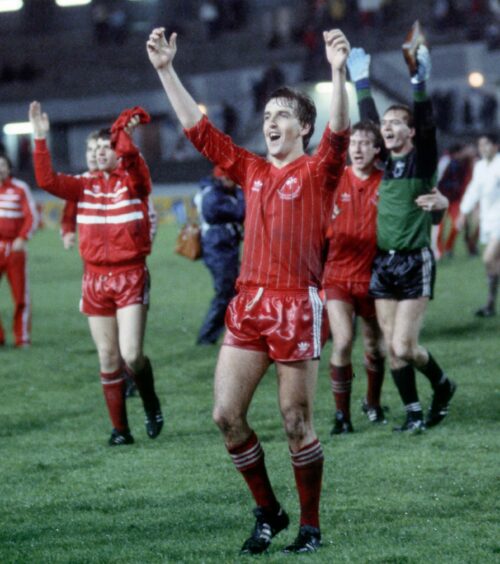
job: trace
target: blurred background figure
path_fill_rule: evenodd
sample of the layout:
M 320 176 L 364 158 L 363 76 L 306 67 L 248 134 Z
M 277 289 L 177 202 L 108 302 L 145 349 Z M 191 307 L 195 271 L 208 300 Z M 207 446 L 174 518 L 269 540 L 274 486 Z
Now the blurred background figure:
M 476 152 L 474 146 L 469 144 L 453 144 L 449 149 L 447 153 L 441 158 L 439 166 L 442 170 L 438 184 L 438 190 L 449 199 L 449 206 L 441 223 L 437 227 L 436 258 L 452 256 L 455 243 L 458 232 L 457 222 L 460 212 L 460 203 L 471 178 L 474 159 Z
M 472 179 L 467 188 L 460 206 L 461 215 L 458 221 L 458 227 L 462 226 L 467 215 L 473 212 L 475 207 L 479 203 L 480 240 L 485 246 L 482 259 L 485 265 L 488 284 L 488 295 L 486 304 L 474 313 L 479 317 L 490 317 L 496 315 L 496 301 L 500 271 L 500 161 L 498 135 L 491 133 L 480 135 L 478 142 L 478 149 L 481 159 L 475 164 Z
M 0 278 L 5 273 L 9 283 L 14 303 L 13 329 L 16 347 L 22 347 L 29 346 L 31 342 L 31 303 L 28 277 L 27 272 L 27 243 L 38 226 L 38 215 L 35 202 L 32 197 L 30 189 L 26 183 L 12 176 L 12 165 L 10 159 L 5 155 L 0 155 Z M 5 345 L 5 334 L 0 321 L 0 345 Z
M 201 181 L 201 188 L 195 197 L 195 202 L 200 218 L 202 234 L 202 258 L 212 277 L 215 294 L 211 302 L 198 335 L 197 344 L 202 345 L 215 344 L 224 328 L 224 321 L 227 305 L 236 292 L 235 285 L 239 272 L 239 244 L 242 239 L 245 210 L 245 205 L 242 191 L 233 181 L 228 178 L 220 167 L 215 167 L 212 176 Z

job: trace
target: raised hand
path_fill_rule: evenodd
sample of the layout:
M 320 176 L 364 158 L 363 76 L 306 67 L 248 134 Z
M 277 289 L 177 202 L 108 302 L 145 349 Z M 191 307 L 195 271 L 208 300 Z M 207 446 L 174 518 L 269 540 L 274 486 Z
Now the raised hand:
M 352 48 L 347 60 L 347 65 L 350 77 L 353 82 L 355 82 L 369 77 L 369 69 L 371 58 L 371 56 L 365 52 L 363 48 L 354 47 Z
M 323 36 L 325 43 L 326 53 L 327 59 L 333 68 L 337 70 L 345 70 L 346 63 L 350 50 L 350 45 L 347 39 L 341 30 L 337 29 L 323 32 Z
M 29 119 L 32 126 L 35 139 L 44 139 L 46 138 L 50 128 L 50 125 L 48 115 L 44 112 L 42 112 L 42 108 L 40 102 L 34 101 L 30 104 L 29 111 Z
M 155 69 L 158 70 L 165 68 L 172 64 L 174 58 L 177 50 L 176 41 L 177 37 L 177 33 L 172 33 L 168 41 L 165 36 L 165 29 L 161 27 L 153 29 L 146 44 L 148 54 L 150 61 Z
M 422 44 L 417 48 L 416 55 L 416 67 L 417 69 L 415 75 L 413 75 L 411 79 L 412 83 L 419 83 L 427 81 L 429 79 L 431 72 L 431 59 L 429 50 L 426 45 Z
M 140 124 L 140 118 L 138 115 L 134 115 L 128 122 L 126 126 L 124 127 L 124 131 L 130 136 L 138 125 Z

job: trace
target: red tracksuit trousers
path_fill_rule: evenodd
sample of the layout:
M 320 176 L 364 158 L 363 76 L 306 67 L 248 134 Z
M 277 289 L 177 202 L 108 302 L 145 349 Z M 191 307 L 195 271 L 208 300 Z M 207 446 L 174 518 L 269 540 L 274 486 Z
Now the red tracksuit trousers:
M 15 308 L 13 319 L 13 329 L 16 347 L 30 344 L 31 340 L 31 305 L 28 276 L 27 271 L 27 255 L 25 251 L 12 252 L 10 242 L 4 242 L 0 241 L 0 279 L 5 272 L 10 286 Z M 1 321 L 0 322 L 0 344 L 5 343 L 5 336 Z

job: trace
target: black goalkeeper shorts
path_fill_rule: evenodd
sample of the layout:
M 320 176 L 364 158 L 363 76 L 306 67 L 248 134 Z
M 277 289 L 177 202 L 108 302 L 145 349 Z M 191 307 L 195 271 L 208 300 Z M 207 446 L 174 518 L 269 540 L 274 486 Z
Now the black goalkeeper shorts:
M 436 270 L 434 255 L 430 248 L 425 248 L 409 251 L 378 251 L 373 263 L 370 283 L 369 294 L 376 299 L 393 299 L 397 300 L 416 299 L 422 297 L 433 298 L 433 292 Z

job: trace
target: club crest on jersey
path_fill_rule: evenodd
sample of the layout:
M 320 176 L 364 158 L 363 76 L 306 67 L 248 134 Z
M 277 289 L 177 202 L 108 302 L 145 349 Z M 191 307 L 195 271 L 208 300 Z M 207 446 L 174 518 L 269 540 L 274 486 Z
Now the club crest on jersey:
M 298 181 L 297 177 L 289 177 L 285 182 L 283 186 L 278 190 L 278 194 L 281 199 L 288 200 L 296 199 L 299 195 L 301 190 L 301 186 Z
M 398 178 L 402 177 L 405 169 L 405 161 L 401 160 L 399 160 L 395 162 L 393 169 L 393 176 L 394 178 Z
M 340 197 L 342 203 L 343 202 L 350 202 L 351 200 L 351 196 L 349 193 L 345 192 L 343 192 Z
M 255 180 L 252 185 L 251 190 L 252 191 L 258 192 L 261 190 L 263 186 L 263 182 L 259 180 Z

